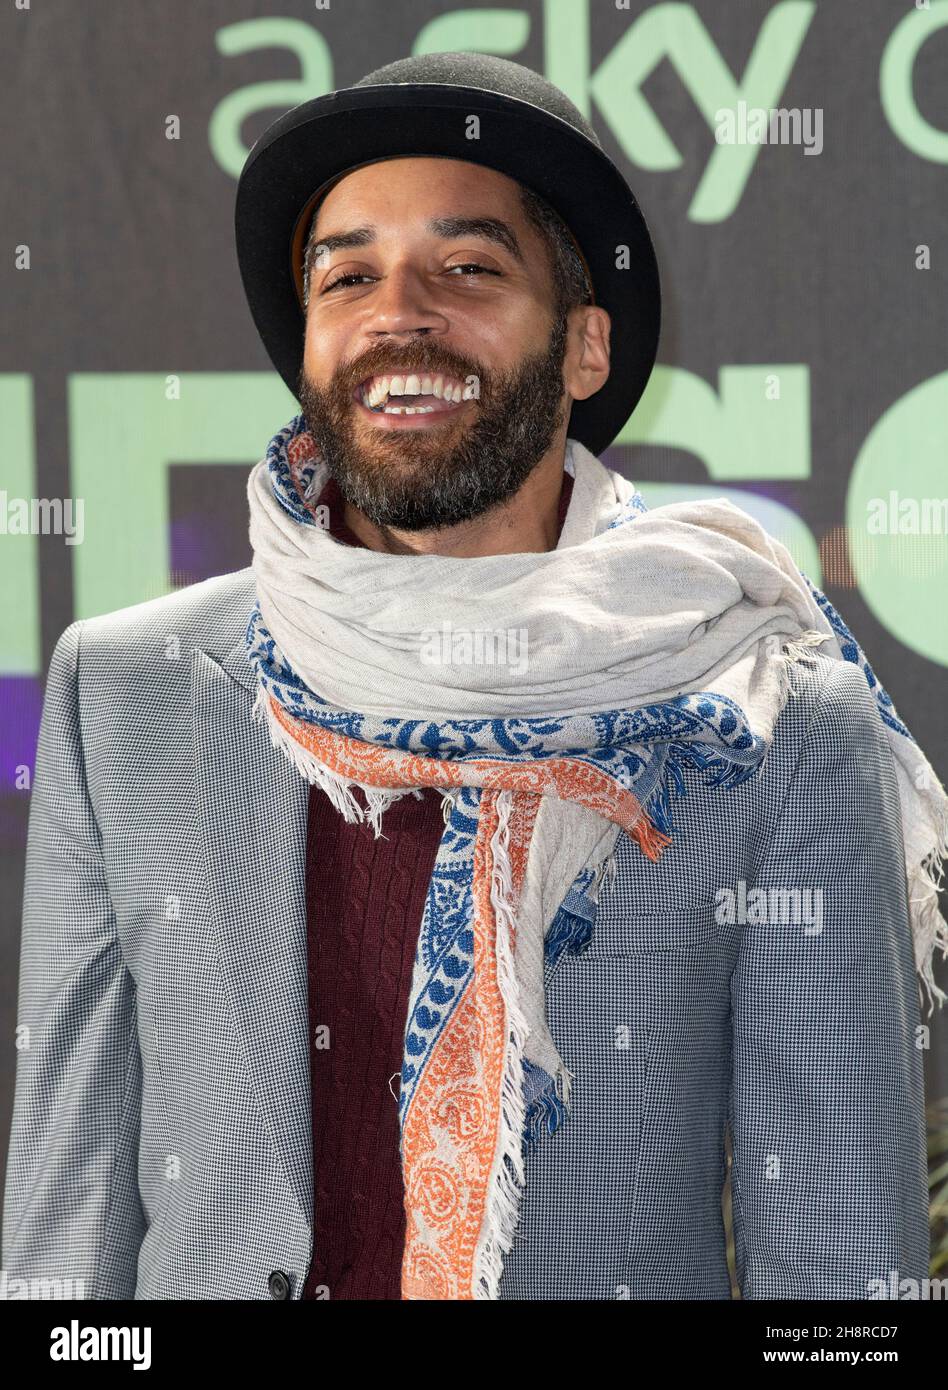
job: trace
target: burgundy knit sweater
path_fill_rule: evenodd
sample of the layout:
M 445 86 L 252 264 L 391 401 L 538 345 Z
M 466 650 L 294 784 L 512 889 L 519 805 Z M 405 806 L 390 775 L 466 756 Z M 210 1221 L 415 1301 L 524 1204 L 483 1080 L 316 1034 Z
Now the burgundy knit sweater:
M 314 1187 L 314 1253 L 302 1298 L 342 1300 L 399 1300 L 405 1225 L 397 1104 L 407 1006 L 416 946 L 427 890 L 444 825 L 440 792 L 433 789 L 399 799 L 385 811 L 378 840 L 366 823 L 347 823 L 318 787 L 310 790 L 305 878 L 308 938 L 308 971 Z M 331 535 L 349 544 L 363 544 L 342 522 L 344 502 L 334 481 L 330 479 L 317 502 L 329 508 Z M 572 490 L 573 478 L 564 472 L 559 511 L 561 529 Z

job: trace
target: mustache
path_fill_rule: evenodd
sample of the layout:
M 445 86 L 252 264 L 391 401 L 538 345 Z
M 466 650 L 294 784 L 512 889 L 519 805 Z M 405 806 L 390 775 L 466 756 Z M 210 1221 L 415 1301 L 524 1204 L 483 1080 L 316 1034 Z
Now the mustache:
M 387 344 L 378 346 L 339 366 L 332 378 L 333 389 L 346 396 L 370 376 L 393 373 L 397 370 L 400 374 L 435 375 L 439 373 L 463 380 L 475 376 L 483 392 L 489 377 L 479 364 L 449 350 L 433 345 L 407 345 L 402 349 Z

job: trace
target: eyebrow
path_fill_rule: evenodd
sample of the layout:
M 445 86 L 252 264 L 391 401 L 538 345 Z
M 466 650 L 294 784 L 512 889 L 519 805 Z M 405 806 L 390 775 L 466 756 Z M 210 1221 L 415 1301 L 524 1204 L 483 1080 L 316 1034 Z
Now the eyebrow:
M 501 246 L 523 264 L 523 253 L 513 228 L 507 222 L 491 217 L 454 217 L 434 218 L 427 223 L 428 231 L 444 239 L 472 236 L 491 241 Z M 317 248 L 328 254 L 336 251 L 369 245 L 376 241 L 377 229 L 370 224 L 348 231 L 329 234 L 318 238 Z

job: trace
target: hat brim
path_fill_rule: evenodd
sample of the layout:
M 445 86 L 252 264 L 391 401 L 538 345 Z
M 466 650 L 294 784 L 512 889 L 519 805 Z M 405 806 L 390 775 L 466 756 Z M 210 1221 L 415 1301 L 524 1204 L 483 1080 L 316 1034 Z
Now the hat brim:
M 643 393 L 655 361 L 660 330 L 660 283 L 656 256 L 645 219 L 623 176 L 605 153 L 565 121 L 525 101 L 472 87 L 434 84 L 398 84 L 345 89 L 297 106 L 271 125 L 253 146 L 241 174 L 236 195 L 235 226 L 238 265 L 253 320 L 272 363 L 296 397 L 304 349 L 305 315 L 302 303 L 301 256 L 313 207 L 321 191 L 337 177 L 361 165 L 399 156 L 441 156 L 480 164 L 502 172 L 536 192 L 565 220 L 581 250 L 590 274 L 596 303 L 606 309 L 612 320 L 610 376 L 604 386 L 589 399 L 573 403 L 568 432 L 598 455 L 616 438 Z M 465 139 L 467 117 L 480 116 L 478 139 Z

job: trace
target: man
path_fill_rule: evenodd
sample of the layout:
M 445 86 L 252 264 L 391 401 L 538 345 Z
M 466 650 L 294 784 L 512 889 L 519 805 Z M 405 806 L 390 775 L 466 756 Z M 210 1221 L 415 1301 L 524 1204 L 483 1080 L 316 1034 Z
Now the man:
M 925 1278 L 929 1246 L 917 974 L 932 991 L 931 950 L 946 940 L 933 883 L 948 824 L 946 794 L 837 613 L 750 516 L 723 500 L 654 509 L 594 456 L 613 439 L 643 390 L 658 344 L 658 279 L 646 225 L 630 192 L 574 106 L 535 73 L 496 58 L 450 54 L 402 61 L 282 116 L 251 151 L 237 197 L 238 254 L 251 308 L 269 354 L 302 405 L 248 480 L 253 567 L 66 630 L 50 665 L 30 823 L 19 1019 L 31 1038 L 20 1057 L 4 1227 L 7 1272 L 83 1277 L 89 1297 L 653 1299 L 730 1297 L 721 1201 L 729 1133 L 737 1272 L 744 1298 L 871 1298 L 878 1280 Z

